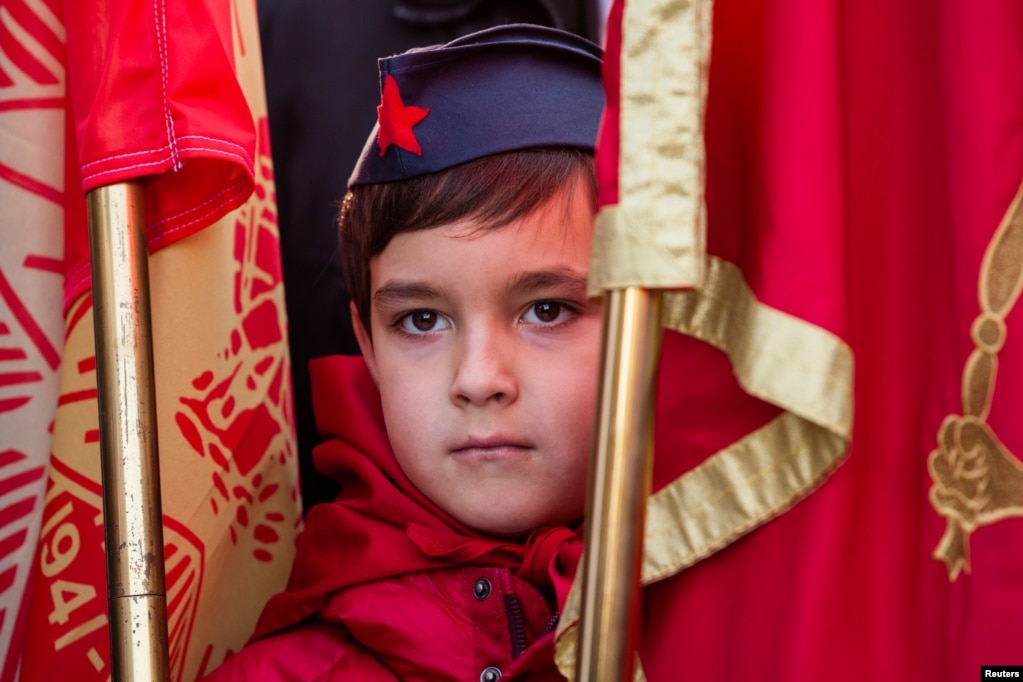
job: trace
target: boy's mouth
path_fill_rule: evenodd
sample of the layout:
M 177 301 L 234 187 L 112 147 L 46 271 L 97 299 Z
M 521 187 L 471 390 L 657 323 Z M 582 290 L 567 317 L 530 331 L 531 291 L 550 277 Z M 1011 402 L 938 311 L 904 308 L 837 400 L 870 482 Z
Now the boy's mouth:
M 500 435 L 486 437 L 470 436 L 451 450 L 451 454 L 463 457 L 476 458 L 498 458 L 513 455 L 520 455 L 532 449 L 531 445 L 518 440 Z

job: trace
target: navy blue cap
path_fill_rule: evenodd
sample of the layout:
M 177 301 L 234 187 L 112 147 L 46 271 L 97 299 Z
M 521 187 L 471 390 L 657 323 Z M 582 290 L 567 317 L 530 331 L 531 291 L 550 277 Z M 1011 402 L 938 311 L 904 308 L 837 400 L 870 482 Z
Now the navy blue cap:
M 347 186 L 398 181 L 447 169 L 464 162 L 502 152 L 539 147 L 573 147 L 593 152 L 605 100 L 600 75 L 600 48 L 582 37 L 560 30 L 525 24 L 508 24 L 473 33 L 440 46 L 418 49 L 379 60 L 381 99 L 376 123 L 350 178 Z

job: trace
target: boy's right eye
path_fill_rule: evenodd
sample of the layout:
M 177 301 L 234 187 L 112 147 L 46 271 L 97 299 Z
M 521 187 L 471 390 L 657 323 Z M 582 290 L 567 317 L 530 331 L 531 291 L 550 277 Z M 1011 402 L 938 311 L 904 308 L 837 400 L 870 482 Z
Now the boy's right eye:
M 435 311 L 427 310 L 417 310 L 406 314 L 398 319 L 395 326 L 403 332 L 414 335 L 421 335 L 446 329 L 450 327 L 450 322 L 444 317 Z

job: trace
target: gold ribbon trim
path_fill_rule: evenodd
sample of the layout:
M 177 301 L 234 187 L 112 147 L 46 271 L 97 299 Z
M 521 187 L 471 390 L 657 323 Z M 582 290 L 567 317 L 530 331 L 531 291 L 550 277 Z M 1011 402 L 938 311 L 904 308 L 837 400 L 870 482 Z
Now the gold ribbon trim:
M 815 488 L 840 463 L 848 441 L 837 434 L 789 413 L 784 413 L 769 424 L 711 458 L 651 497 L 647 512 L 642 578 L 645 585 L 672 575 L 708 556 L 760 524 L 784 511 Z
M 851 349 L 835 335 L 803 320 L 768 307 L 757 301 L 737 267 L 711 256 L 703 289 L 665 294 L 663 326 L 705 341 L 727 353 L 744 390 L 787 411 L 765 426 L 719 452 L 650 497 L 647 508 L 642 575 L 643 585 L 674 575 L 784 511 L 815 489 L 841 463 L 846 453 L 852 427 L 853 365 Z M 580 595 L 577 583 L 570 592 L 556 636 L 556 661 L 562 674 L 570 677 L 575 668 L 575 633 L 579 617 Z
M 783 415 L 684 474 L 649 499 L 641 576 L 644 585 L 677 573 L 783 511 L 814 489 L 844 459 L 852 427 L 852 351 L 832 333 L 759 303 L 735 266 L 706 255 L 704 120 L 710 49 L 713 0 L 631 0 L 623 4 L 620 89 L 619 204 L 602 208 L 597 218 L 590 272 L 591 293 L 634 286 L 652 289 L 688 289 L 664 294 L 663 326 L 700 339 L 727 353 L 744 391 L 787 410 Z M 581 588 L 577 581 L 570 593 L 556 634 L 555 659 L 562 674 L 571 679 L 574 673 Z M 637 665 L 634 680 L 644 680 L 641 666 Z
M 768 307 L 758 302 L 737 267 L 719 258 L 708 257 L 707 280 L 702 289 L 665 294 L 663 321 L 665 327 L 702 340 L 722 350 L 729 356 L 739 382 L 748 393 L 792 412 L 845 438 L 850 434 L 852 419 L 852 387 L 853 365 L 851 349 L 833 334 L 796 317 Z
M 703 279 L 706 221 L 703 199 L 705 178 L 704 117 L 711 38 L 712 0 L 629 0 L 623 8 L 620 89 L 620 113 L 619 204 L 603 208 L 596 222 L 590 280 L 594 292 L 631 286 L 666 289 L 701 285 Z

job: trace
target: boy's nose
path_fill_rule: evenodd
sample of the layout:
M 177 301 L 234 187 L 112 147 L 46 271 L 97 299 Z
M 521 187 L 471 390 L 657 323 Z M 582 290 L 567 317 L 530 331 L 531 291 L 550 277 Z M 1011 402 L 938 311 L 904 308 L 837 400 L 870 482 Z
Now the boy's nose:
M 482 405 L 489 403 L 506 404 L 518 399 L 518 387 L 514 372 L 514 355 L 511 340 L 499 331 L 481 330 L 473 334 L 467 335 L 459 345 L 454 377 L 451 387 L 451 397 L 457 406 Z

